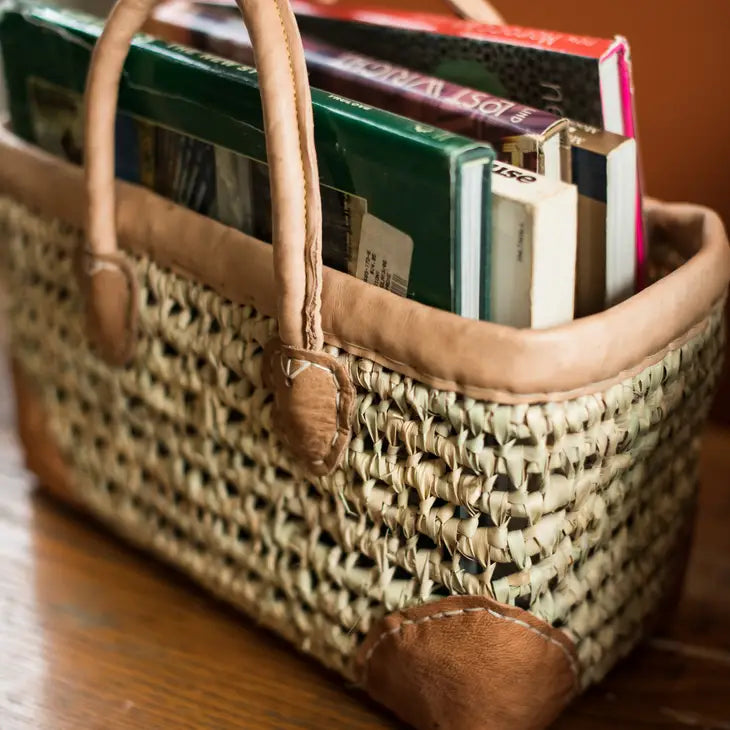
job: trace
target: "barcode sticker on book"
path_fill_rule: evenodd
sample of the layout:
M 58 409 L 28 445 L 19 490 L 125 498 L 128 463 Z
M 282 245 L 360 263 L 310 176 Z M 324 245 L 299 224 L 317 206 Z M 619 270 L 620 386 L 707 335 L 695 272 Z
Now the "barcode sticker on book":
M 413 249 L 413 241 L 411 237 L 368 212 L 363 217 L 361 233 L 358 251 L 357 277 L 366 282 L 388 290 L 400 296 L 407 296 L 410 271 Z

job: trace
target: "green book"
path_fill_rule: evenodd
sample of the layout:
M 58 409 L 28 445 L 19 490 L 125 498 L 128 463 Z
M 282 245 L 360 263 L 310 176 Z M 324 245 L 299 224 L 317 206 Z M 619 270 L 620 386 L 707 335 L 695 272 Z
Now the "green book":
M 324 213 L 324 263 L 419 302 L 475 318 L 489 312 L 491 169 L 494 153 L 490 146 L 355 102 L 313 89 L 314 122 Z M 255 69 L 139 34 L 134 42 L 122 77 L 117 125 L 117 176 L 148 187 L 178 203 L 264 240 L 271 240 L 270 198 L 261 105 Z M 98 18 L 46 5 L 21 4 L 0 16 L 0 34 L 14 131 L 22 137 L 76 163 L 82 163 L 82 97 L 91 51 L 104 23 Z

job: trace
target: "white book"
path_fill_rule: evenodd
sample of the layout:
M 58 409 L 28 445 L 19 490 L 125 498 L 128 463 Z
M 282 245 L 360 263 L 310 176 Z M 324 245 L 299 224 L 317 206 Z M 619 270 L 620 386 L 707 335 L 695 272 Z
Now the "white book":
M 501 162 L 494 162 L 492 174 L 492 238 L 488 294 L 483 297 L 484 318 L 493 322 L 514 327 L 539 329 L 560 325 L 573 319 L 576 266 L 577 228 L 577 189 L 573 185 L 520 169 Z
M 637 196 L 638 192 L 636 140 L 573 122 L 571 126 L 572 163 L 573 181 L 578 189 L 578 242 L 576 304 L 576 316 L 585 316 L 601 311 L 634 294 L 636 275 Z

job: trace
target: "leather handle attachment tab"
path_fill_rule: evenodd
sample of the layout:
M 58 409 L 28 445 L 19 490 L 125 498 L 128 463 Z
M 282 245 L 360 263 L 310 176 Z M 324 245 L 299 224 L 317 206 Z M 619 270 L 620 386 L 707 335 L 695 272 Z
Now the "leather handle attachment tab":
M 324 351 L 320 312 L 322 277 L 321 231 L 321 206 L 309 86 L 300 35 L 288 0 L 237 0 L 253 43 L 262 100 L 272 195 L 273 249 L 278 311 L 279 337 L 265 349 L 265 378 L 276 394 L 274 419 L 279 432 L 303 465 L 316 474 L 327 474 L 338 464 L 349 440 L 354 390 L 347 373 L 336 359 Z M 133 38 L 150 15 L 159 0 L 118 0 L 93 53 L 87 84 L 85 156 L 88 203 L 87 242 L 80 269 L 86 300 L 89 333 L 102 357 L 112 364 L 121 365 L 132 360 L 136 339 L 137 297 L 134 273 L 117 245 L 116 226 L 114 136 L 120 77 Z

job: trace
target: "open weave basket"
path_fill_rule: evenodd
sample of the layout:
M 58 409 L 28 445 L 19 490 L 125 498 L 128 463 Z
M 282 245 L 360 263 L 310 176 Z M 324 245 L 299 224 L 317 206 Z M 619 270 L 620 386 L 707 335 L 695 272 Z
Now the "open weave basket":
M 332 323 L 321 352 L 333 358 L 354 386 L 348 438 L 335 469 L 316 477 L 277 422 L 275 388 L 266 374 L 265 348 L 282 327 L 244 291 L 235 296 L 213 278 L 165 255 L 154 240 L 165 234 L 138 220 L 167 214 L 219 241 L 222 227 L 124 184 L 117 187 L 117 221 L 133 281 L 137 323 L 133 357 L 123 368 L 105 359 L 103 343 L 90 344 L 87 323 L 88 297 L 77 284 L 77 253 L 89 243 L 82 172 L 2 133 L 0 141 L 0 247 L 0 281 L 6 292 L 21 428 L 30 464 L 48 485 L 87 509 L 124 536 L 167 560 L 369 692 L 415 725 L 448 728 L 538 728 L 548 723 L 577 691 L 596 681 L 633 646 L 681 583 L 696 492 L 698 440 L 719 371 L 724 338 L 723 307 L 729 257 L 722 227 L 710 212 L 687 206 L 650 206 L 651 243 L 658 276 L 681 268 L 644 292 L 617 315 L 566 328 L 556 340 L 537 341 L 568 380 L 582 365 L 559 343 L 585 337 L 587 360 L 598 335 L 609 353 L 636 337 L 627 324 L 641 328 L 659 320 L 641 312 L 676 303 L 680 323 L 657 335 L 662 343 L 609 374 L 574 386 L 521 392 L 486 382 L 439 388 L 436 377 L 414 377 L 415 364 L 364 354 L 365 347 L 346 342 L 326 304 L 339 283 L 390 307 L 392 296 L 329 271 L 325 278 L 323 317 Z M 474 350 L 472 332 L 482 337 L 484 368 L 523 335 L 484 323 L 472 323 L 449 336 L 454 360 Z M 400 300 L 403 311 L 455 330 L 457 317 Z M 240 253 L 271 258 L 270 247 L 226 230 Z M 507 366 L 544 369 L 527 345 Z M 247 10 L 261 21 L 263 10 L 255 3 Z
M 559 403 L 514 406 L 474 400 L 428 387 L 364 359 L 330 349 L 344 361 L 358 389 L 354 435 L 340 471 L 316 480 L 307 479 L 279 443 L 272 428 L 271 393 L 261 385 L 262 348 L 276 331 L 276 320 L 229 301 L 140 257 L 133 260 L 140 287 L 140 338 L 135 365 L 120 372 L 100 361 L 87 347 L 80 298 L 73 286 L 72 258 L 84 234 L 39 216 L 5 197 L 0 200 L 0 240 L 4 241 L 3 280 L 9 290 L 13 357 L 25 375 L 40 387 L 52 434 L 73 468 L 75 496 L 127 536 L 164 556 L 349 678 L 354 678 L 353 659 L 365 634 L 384 613 L 452 594 L 490 594 L 503 603 L 519 605 L 575 637 L 585 684 L 599 678 L 637 639 L 642 623 L 679 567 L 667 556 L 691 516 L 697 479 L 697 438 L 713 392 L 723 347 L 722 308 L 718 305 L 698 333 L 657 363 L 605 391 Z M 464 571 L 463 556 L 477 561 L 477 573 Z M 454 506 L 464 507 L 469 515 L 459 518 Z

